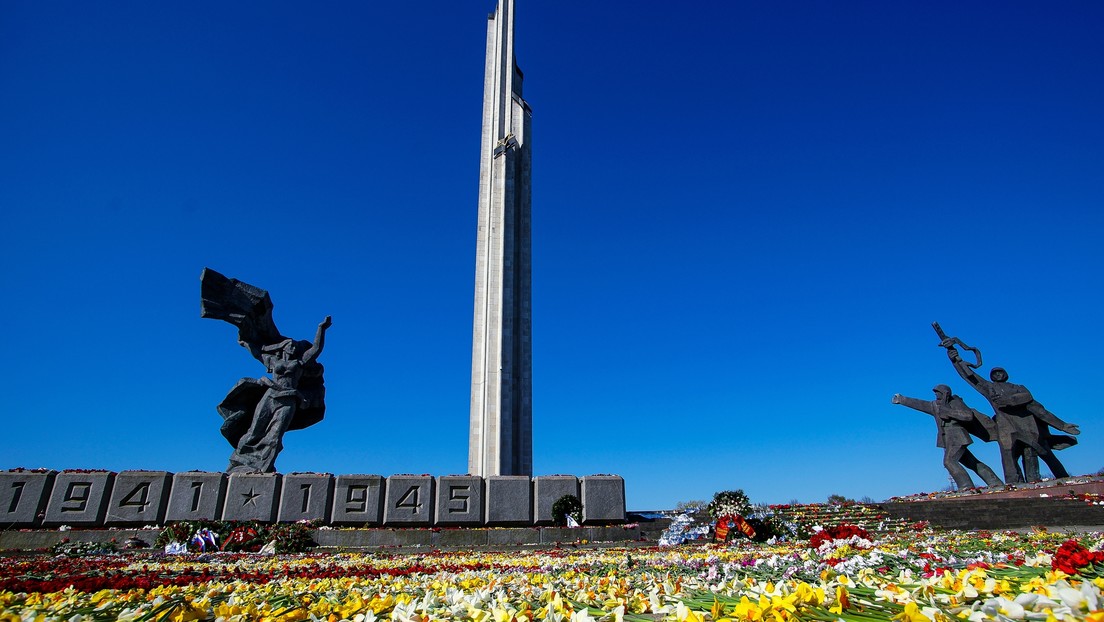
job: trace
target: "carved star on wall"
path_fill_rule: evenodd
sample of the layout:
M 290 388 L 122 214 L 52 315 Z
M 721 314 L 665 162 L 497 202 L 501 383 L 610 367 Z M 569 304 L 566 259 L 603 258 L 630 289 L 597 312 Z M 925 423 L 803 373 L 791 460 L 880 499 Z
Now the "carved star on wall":
M 251 506 L 256 506 L 256 499 L 262 495 L 260 493 L 256 493 L 252 487 L 251 487 L 249 491 L 241 494 L 245 499 L 243 503 L 243 507 L 248 505 Z

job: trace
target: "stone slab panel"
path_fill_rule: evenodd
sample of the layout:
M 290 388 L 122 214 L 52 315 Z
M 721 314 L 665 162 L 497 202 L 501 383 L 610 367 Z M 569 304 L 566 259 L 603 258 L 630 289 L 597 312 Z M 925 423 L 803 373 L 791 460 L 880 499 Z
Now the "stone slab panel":
M 5 529 L 31 527 L 40 525 L 45 515 L 47 505 L 57 472 L 53 471 L 38 472 L 32 471 L 0 471 L 0 523 Z
M 487 526 L 521 526 L 533 524 L 533 513 L 532 480 L 526 476 L 491 476 L 486 478 L 486 508 L 485 515 Z
M 394 475 L 386 479 L 384 511 L 384 524 L 388 526 L 398 525 L 402 526 L 429 525 L 434 517 L 434 496 L 435 482 L 433 477 L 426 475 Z
M 487 535 L 490 530 L 484 529 L 462 528 L 444 529 L 432 533 L 431 543 L 433 547 L 457 549 L 469 549 L 475 547 L 482 547 L 487 545 Z
M 582 476 L 580 483 L 580 497 L 582 504 L 582 522 L 587 525 L 596 525 L 620 523 L 625 522 L 625 493 L 624 480 L 619 476 L 607 475 Z
M 322 530 L 314 531 L 312 535 L 315 542 L 324 547 L 351 548 L 399 547 L 408 546 L 431 546 L 433 534 L 430 530 L 418 529 L 346 529 L 344 530 Z
M 328 525 L 331 516 L 334 488 L 334 478 L 327 474 L 314 474 L 294 473 L 283 476 L 278 517 L 278 522 L 294 522 L 302 520 L 318 521 Z
M 491 529 L 487 530 L 487 544 L 493 546 L 504 546 L 533 545 L 540 544 L 541 540 L 541 530 L 533 527 L 526 528 L 500 529 Z
M 222 520 L 245 521 L 275 522 L 278 514 L 281 475 L 276 473 L 230 473 L 228 480 L 227 491 L 223 511 Z
M 173 474 L 172 485 L 166 515 L 166 521 L 178 521 L 219 520 L 222 516 L 228 477 L 224 473 L 192 471 Z
M 0 531 L 0 550 L 33 550 L 50 548 L 65 541 L 76 543 L 88 542 L 107 543 L 113 541 L 120 550 L 125 546 L 128 539 L 135 538 L 145 544 L 147 549 L 153 548 L 153 544 L 160 533 L 160 529 L 113 529 L 76 529 L 64 531 L 52 530 L 44 530 Z
M 541 525 L 549 525 L 553 523 L 552 506 L 558 499 L 565 495 L 579 496 L 579 487 L 578 480 L 575 476 L 555 475 L 553 476 L 539 476 L 534 478 L 534 513 L 535 523 Z
M 586 530 L 582 528 L 552 527 L 544 527 L 539 530 L 541 544 L 571 543 L 579 542 L 587 538 Z
M 49 525 L 95 526 L 103 524 L 115 476 L 114 472 L 100 471 L 92 472 L 61 472 L 56 477 L 47 507 L 44 524 Z
M 172 475 L 164 471 L 121 471 L 116 476 L 104 524 L 111 526 L 134 525 L 158 525 L 163 523 L 167 508 Z
M 437 478 L 435 525 L 480 526 L 484 523 L 484 495 L 483 478 L 478 476 L 442 476 Z
M 336 476 L 335 488 L 330 522 L 334 525 L 382 525 L 382 510 L 384 477 L 378 475 L 353 474 Z

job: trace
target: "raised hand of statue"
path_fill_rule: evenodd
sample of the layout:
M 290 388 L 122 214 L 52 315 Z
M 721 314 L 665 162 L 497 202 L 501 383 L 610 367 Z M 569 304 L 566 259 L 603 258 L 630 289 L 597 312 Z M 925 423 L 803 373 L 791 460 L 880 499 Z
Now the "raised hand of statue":
M 319 324 L 319 328 L 324 330 L 328 328 L 332 325 L 332 316 L 326 316 L 326 318 Z
M 956 362 L 961 360 L 961 356 L 953 344 L 947 347 L 947 353 L 950 360 Z
M 1065 425 L 1061 430 L 1072 435 L 1079 435 L 1080 431 L 1078 425 L 1070 423 Z
M 899 394 L 894 394 L 891 400 L 891 403 L 896 404 L 900 404 L 901 402 L 901 394 L 897 393 Z

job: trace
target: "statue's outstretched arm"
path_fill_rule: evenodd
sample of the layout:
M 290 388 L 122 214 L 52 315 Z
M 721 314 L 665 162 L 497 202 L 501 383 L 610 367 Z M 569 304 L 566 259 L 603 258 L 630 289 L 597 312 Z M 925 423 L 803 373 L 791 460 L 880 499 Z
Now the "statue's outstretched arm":
M 332 325 L 332 317 L 328 316 L 319 324 L 316 335 L 311 347 L 304 353 L 303 360 L 304 363 L 312 362 L 317 358 L 324 348 L 324 339 L 326 330 Z
M 934 415 L 934 410 L 932 402 L 904 396 L 899 394 L 895 394 L 892 399 L 892 403 L 902 405 L 912 409 L 927 413 L 927 414 Z
M 1050 426 L 1069 434 L 1076 435 L 1080 433 L 1079 426 L 1063 421 L 1044 407 L 1038 401 L 1032 401 L 1026 407 L 1028 411 L 1040 421 Z

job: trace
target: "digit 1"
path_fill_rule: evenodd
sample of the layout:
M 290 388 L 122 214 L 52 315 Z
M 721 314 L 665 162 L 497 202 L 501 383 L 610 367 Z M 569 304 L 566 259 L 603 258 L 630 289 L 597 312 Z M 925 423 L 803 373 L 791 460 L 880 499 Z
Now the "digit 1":
M 191 511 L 196 513 L 199 509 L 200 499 L 203 482 L 201 481 L 191 482 L 191 486 L 193 489 L 193 493 L 192 506 Z
M 11 485 L 15 490 L 8 512 L 10 513 L 15 512 L 22 495 L 26 482 L 15 482 Z
M 302 509 L 301 511 L 304 515 L 308 510 L 309 500 L 310 494 L 311 484 L 301 484 L 301 490 L 303 494 L 302 499 Z

